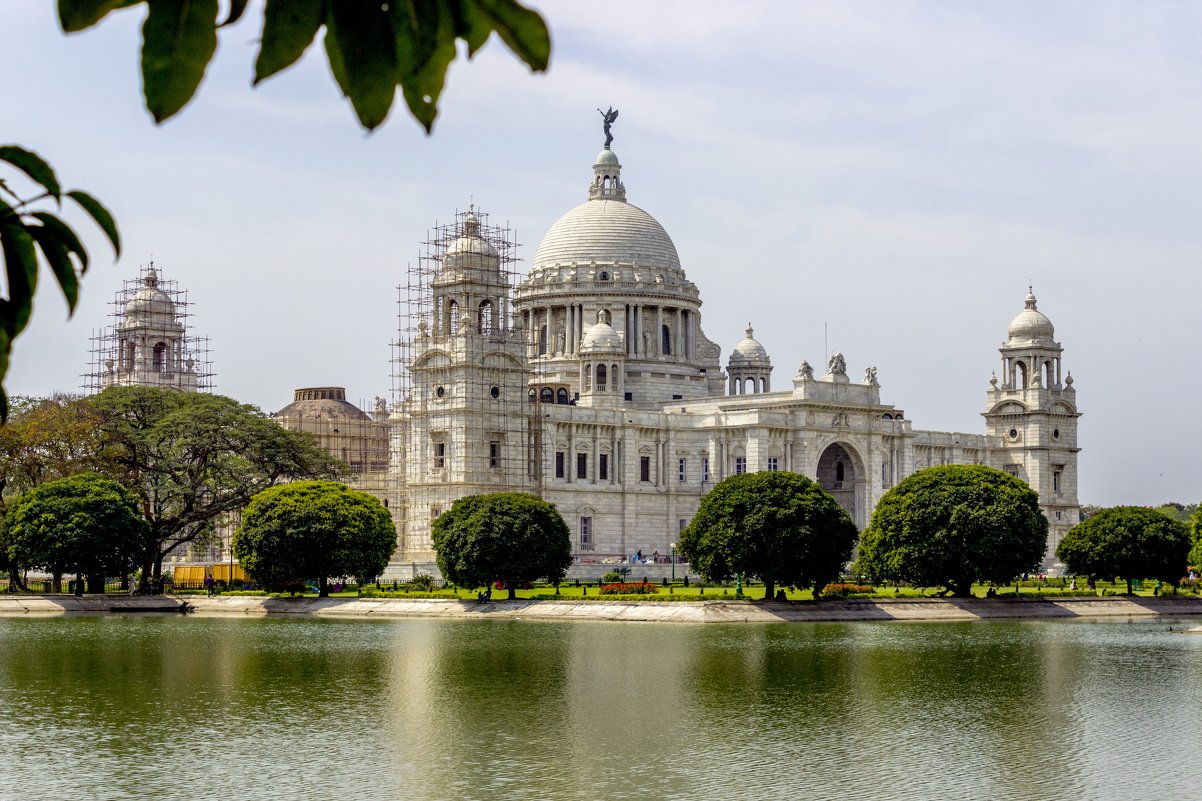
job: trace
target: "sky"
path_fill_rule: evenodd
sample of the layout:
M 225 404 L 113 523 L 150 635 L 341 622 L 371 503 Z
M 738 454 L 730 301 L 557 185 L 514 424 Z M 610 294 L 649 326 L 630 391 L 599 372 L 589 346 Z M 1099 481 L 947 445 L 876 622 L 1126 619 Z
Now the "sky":
M 917 429 L 982 432 L 986 389 L 1010 320 L 1021 311 L 1029 283 L 1052 321 L 1079 394 L 1081 502 L 1105 505 L 1197 501 L 1202 494 L 1202 427 L 1197 420 L 1202 234 L 1202 5 L 1191 2 L 757 2 L 540 2 L 554 39 L 550 71 L 535 76 L 495 37 L 469 62 L 464 51 L 451 67 L 433 134 L 428 137 L 398 102 L 384 127 L 366 135 L 332 81 L 322 48 L 314 46 L 297 66 L 251 89 L 262 3 L 221 33 L 218 52 L 195 99 L 180 115 L 157 127 L 142 106 L 138 48 L 142 9 L 118 12 L 90 31 L 65 37 L 45 0 L 6 0 L 0 14 L 0 73 L 10 77 L 0 97 L 0 139 L 35 150 L 55 166 L 63 185 L 92 192 L 112 210 L 122 230 L 124 253 L 116 264 L 102 236 L 81 214 L 69 213 L 94 259 L 73 318 L 45 271 L 32 324 L 18 341 L 6 386 L 12 395 L 79 389 L 93 331 L 103 326 L 116 290 L 150 260 L 190 293 L 193 332 L 209 337 L 217 391 L 270 411 L 288 404 L 296 387 L 335 385 L 365 404 L 390 390 L 389 344 L 397 327 L 396 293 L 430 228 L 472 204 L 515 229 L 524 261 L 556 218 L 585 199 L 593 160 L 603 141 L 597 107 L 621 110 L 612 132 L 630 201 L 655 216 L 674 239 L 686 273 L 702 292 L 702 329 L 729 354 L 749 321 L 774 361 L 774 386 L 787 387 L 801 360 L 824 365 L 827 349 L 844 353 L 851 376 L 876 365 L 884 402 L 903 408 Z

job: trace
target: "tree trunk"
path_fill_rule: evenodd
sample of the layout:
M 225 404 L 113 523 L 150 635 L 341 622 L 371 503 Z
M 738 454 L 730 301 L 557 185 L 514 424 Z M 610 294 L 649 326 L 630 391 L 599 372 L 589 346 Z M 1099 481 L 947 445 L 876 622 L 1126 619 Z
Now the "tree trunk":
M 329 596 L 328 579 L 324 575 L 319 578 L 319 598 L 325 598 Z
M 765 591 L 763 600 L 767 602 L 774 600 L 775 592 L 775 581 L 768 579 L 764 580 Z
M 509 592 L 508 597 L 509 600 L 516 600 L 517 598 L 516 594 L 518 582 L 514 580 L 508 580 L 507 584 Z
M 22 580 L 19 572 L 15 566 L 11 566 L 9 570 L 10 587 L 14 587 L 22 591 L 27 592 L 28 588 Z
M 1132 581 L 1129 577 L 1125 579 L 1127 588 L 1127 595 L 1132 595 Z
M 61 571 L 56 571 L 52 573 L 52 588 L 54 593 L 58 594 L 62 592 L 62 575 Z

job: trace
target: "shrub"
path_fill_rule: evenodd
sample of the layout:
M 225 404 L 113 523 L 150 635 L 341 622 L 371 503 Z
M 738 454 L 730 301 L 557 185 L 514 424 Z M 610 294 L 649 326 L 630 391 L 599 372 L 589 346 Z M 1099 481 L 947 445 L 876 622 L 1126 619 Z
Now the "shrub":
M 850 583 L 831 583 L 822 588 L 821 596 L 838 596 L 845 597 L 852 594 L 875 594 L 875 589 L 873 586 Z
M 610 570 L 602 576 L 601 582 L 609 584 L 610 583 L 622 583 L 622 576 L 617 570 Z
M 432 576 L 428 574 L 417 574 L 408 582 L 408 586 L 412 589 L 420 591 L 429 592 L 434 589 L 434 580 Z
M 658 593 L 659 588 L 656 584 L 648 582 L 638 582 L 620 583 L 602 583 L 599 589 L 600 595 L 645 595 Z

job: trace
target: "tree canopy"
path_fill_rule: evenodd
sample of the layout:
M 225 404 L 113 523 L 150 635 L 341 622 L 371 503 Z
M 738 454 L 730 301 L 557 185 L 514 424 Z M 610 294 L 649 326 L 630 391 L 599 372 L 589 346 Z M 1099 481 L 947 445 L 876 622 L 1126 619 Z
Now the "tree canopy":
M 1194 511 L 1191 524 L 1191 531 L 1192 547 L 1189 553 L 1188 558 L 1189 565 L 1194 567 L 1195 569 L 1202 568 L 1202 507 Z
M 506 581 L 510 598 L 514 598 L 516 589 L 525 583 L 543 579 L 555 583 L 561 582 L 572 562 L 570 531 L 562 517 L 553 505 L 535 496 L 521 493 L 491 493 L 460 498 L 432 524 L 432 536 L 439 569 L 445 578 L 462 587 L 482 587 L 498 580 Z
M 150 387 L 110 387 L 90 400 L 100 415 L 110 473 L 138 495 L 150 528 L 144 558 L 145 573 L 160 576 L 163 556 L 176 546 L 194 541 L 222 516 L 241 509 L 260 491 L 288 480 L 332 478 L 344 469 L 308 433 L 285 430 L 256 408 L 219 395 L 180 392 Z
M 737 575 L 760 578 L 766 585 L 765 600 L 773 598 L 776 584 L 792 587 L 811 587 L 816 591 L 837 578 L 850 557 L 858 536 L 857 528 L 835 499 L 806 477 L 790 472 L 760 472 L 730 476 L 713 487 L 703 499 L 689 526 L 681 533 L 679 548 L 693 569 L 710 582 L 723 582 Z
M 1184 575 L 1191 542 L 1189 526 L 1155 509 L 1119 506 L 1102 510 L 1073 527 L 1058 545 L 1056 553 L 1072 573 L 1092 578 L 1126 578 L 1128 593 L 1131 593 L 1131 579 L 1154 578 L 1174 584 Z
M 1039 506 L 1038 495 L 1022 481 L 999 470 L 979 465 L 951 465 L 923 469 L 904 479 L 883 495 L 861 540 L 857 569 L 875 582 L 901 581 L 924 587 L 942 586 L 959 597 L 968 595 L 974 582 L 1004 583 L 1039 566 L 1047 548 L 1048 521 Z
M 334 481 L 300 481 L 266 489 L 255 495 L 243 513 L 241 525 L 234 536 L 234 553 L 244 570 L 257 582 L 270 589 L 282 588 L 309 579 L 318 578 L 322 597 L 328 594 L 327 579 L 350 576 L 366 579 L 382 574 L 397 546 L 396 530 L 389 511 L 374 497 Z
M 256 85 L 296 63 L 324 29 L 323 44 L 333 78 L 363 126 L 372 131 L 388 117 L 398 86 L 412 115 L 429 131 L 435 120 L 447 70 L 457 54 L 456 39 L 465 41 L 470 59 L 494 32 L 533 71 L 546 71 L 550 59 L 551 37 L 542 16 L 513 0 L 424 0 L 420 2 L 352 2 L 348 0 L 266 0 L 253 78 Z M 246 10 L 249 0 L 229 0 L 227 17 L 220 21 L 218 0 L 58 0 L 58 13 L 63 32 L 74 33 L 94 26 L 112 11 L 147 6 L 142 32 L 141 71 L 146 108 L 159 123 L 179 112 L 193 97 L 218 46 L 218 30 L 237 21 Z
M 118 575 L 128 573 L 142 555 L 148 527 L 135 495 L 118 483 L 94 473 L 82 473 L 42 484 L 25 493 L 13 506 L 6 517 L 1 541 L 7 558 L 18 569 L 38 569 L 56 574 L 69 573 L 84 575 Z
M 103 472 L 103 436 L 99 430 L 100 416 L 86 398 L 60 395 L 48 399 L 14 398 L 9 419 L 0 426 L 0 498 L 10 493 L 21 493 L 45 482 L 77 473 L 93 471 Z

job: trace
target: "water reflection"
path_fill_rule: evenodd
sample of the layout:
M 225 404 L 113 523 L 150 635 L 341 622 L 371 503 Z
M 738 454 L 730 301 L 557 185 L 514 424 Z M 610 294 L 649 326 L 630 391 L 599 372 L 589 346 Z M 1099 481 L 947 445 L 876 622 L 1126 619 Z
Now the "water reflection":
M 1202 637 L 1179 635 L 1165 623 L 1060 623 L 850 624 L 706 626 L 482 621 L 349 622 L 112 617 L 0 621 L 0 753 L 0 788 L 37 787 L 37 795 L 124 798 L 267 797 L 323 798 L 365 795 L 416 799 L 798 797 L 856 793 L 899 799 L 958 798 L 1035 799 L 1058 795 L 1097 798 L 1180 795 L 1188 784 L 1202 730 Z

